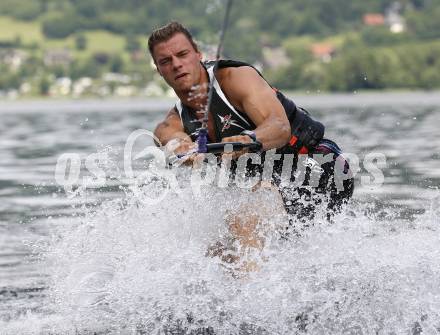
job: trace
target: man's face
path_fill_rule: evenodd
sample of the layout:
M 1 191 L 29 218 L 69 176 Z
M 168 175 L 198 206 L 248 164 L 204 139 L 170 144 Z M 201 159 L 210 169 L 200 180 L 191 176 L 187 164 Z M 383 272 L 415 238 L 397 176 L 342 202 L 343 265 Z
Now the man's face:
M 168 40 L 160 43 L 155 46 L 153 50 L 153 56 L 158 71 L 168 84 L 177 92 L 189 92 L 196 85 L 200 84 L 201 70 L 200 60 L 202 59 L 201 53 L 196 51 L 185 35 L 181 33 L 177 33 Z

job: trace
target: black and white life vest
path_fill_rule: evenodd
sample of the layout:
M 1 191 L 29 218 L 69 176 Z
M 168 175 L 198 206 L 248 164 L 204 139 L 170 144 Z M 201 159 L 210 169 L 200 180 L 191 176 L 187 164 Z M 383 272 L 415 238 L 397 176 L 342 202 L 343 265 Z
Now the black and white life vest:
M 214 128 L 216 140 L 220 142 L 223 138 L 238 135 L 244 130 L 253 130 L 257 127 L 248 116 L 243 112 L 236 109 L 226 97 L 213 73 L 215 62 L 209 61 L 202 63 L 208 74 L 210 82 L 213 82 L 213 95 L 209 113 L 213 119 Z M 286 97 L 279 91 L 274 89 L 277 97 L 283 106 L 291 125 L 293 135 L 302 129 L 299 128 L 313 124 L 317 124 L 322 130 L 321 139 L 324 134 L 324 127 L 319 123 L 312 120 L 306 111 L 299 107 L 291 100 Z M 201 126 L 201 121 L 197 117 L 197 111 L 185 105 L 179 100 L 175 107 L 179 114 L 185 131 L 194 140 L 197 138 L 198 130 Z M 260 76 L 264 79 L 260 72 L 251 65 L 247 63 L 233 60 L 220 60 L 218 64 L 218 69 L 230 67 L 250 66 L 256 70 Z M 287 147 L 292 145 L 292 143 L 285 146 Z

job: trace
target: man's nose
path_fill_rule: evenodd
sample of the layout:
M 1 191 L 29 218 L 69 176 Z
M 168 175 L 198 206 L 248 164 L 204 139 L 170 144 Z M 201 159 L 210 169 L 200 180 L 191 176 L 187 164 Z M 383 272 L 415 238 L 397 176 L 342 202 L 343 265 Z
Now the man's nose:
M 172 60 L 173 68 L 176 69 L 180 68 L 182 65 L 181 60 L 177 57 L 173 57 Z

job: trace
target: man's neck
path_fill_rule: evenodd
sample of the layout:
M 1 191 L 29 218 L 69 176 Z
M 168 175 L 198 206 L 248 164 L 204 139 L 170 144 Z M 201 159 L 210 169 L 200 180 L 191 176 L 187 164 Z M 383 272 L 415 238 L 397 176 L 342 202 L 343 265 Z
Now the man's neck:
M 197 111 L 204 110 L 207 104 L 208 96 L 208 87 L 209 83 L 208 79 L 208 75 L 204 67 L 201 64 L 201 68 L 200 79 L 199 84 L 195 85 L 191 90 L 187 91 L 183 91 L 179 92 L 175 91 L 176 94 L 182 102 L 185 105 Z
M 202 110 L 204 109 L 207 103 L 207 89 L 196 89 L 194 90 L 189 91 L 191 92 L 179 93 L 175 92 L 179 98 L 182 102 L 185 105 L 197 111 Z

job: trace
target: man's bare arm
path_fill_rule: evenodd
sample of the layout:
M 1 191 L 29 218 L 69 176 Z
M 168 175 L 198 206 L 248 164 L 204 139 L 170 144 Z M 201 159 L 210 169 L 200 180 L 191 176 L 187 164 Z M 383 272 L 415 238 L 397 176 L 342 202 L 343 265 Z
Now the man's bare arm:
M 170 140 L 176 139 L 180 140 L 185 143 L 191 144 L 193 143 L 190 137 L 185 133 L 180 117 L 174 107 L 168 113 L 164 121 L 163 121 L 156 126 L 154 133 L 160 141 L 162 145 L 166 145 Z
M 234 105 L 240 110 L 247 114 L 257 127 L 255 131 L 257 138 L 263 145 L 264 150 L 283 147 L 289 141 L 291 134 L 290 124 L 284 109 L 273 90 L 269 85 L 253 68 L 244 66 L 235 68 L 227 68 L 228 71 L 220 75 L 220 79 L 221 85 L 225 93 Z

